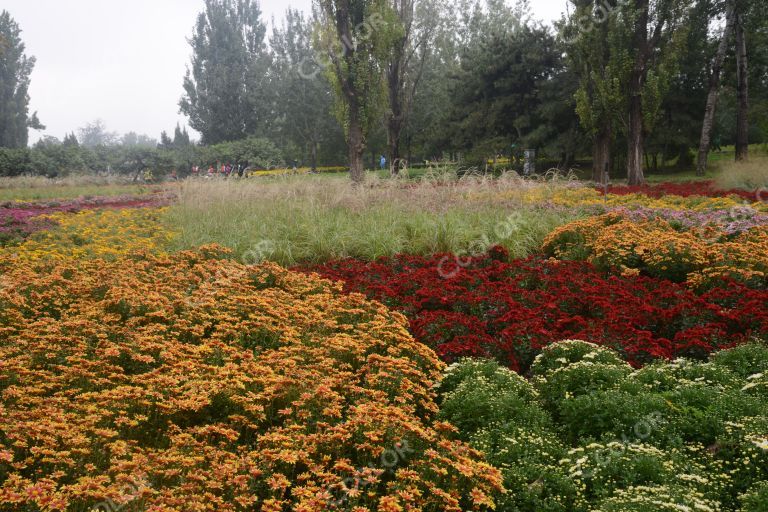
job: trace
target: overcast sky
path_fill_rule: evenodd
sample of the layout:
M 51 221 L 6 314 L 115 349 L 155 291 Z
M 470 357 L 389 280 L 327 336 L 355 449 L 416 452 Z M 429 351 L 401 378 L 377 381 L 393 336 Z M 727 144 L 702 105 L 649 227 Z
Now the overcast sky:
M 35 142 L 43 133 L 59 138 L 95 119 L 103 119 L 109 130 L 121 133 L 134 131 L 158 138 L 162 130 L 172 131 L 177 122 L 186 124 L 185 118 L 178 113 L 178 102 L 183 92 L 182 81 L 190 55 L 187 39 L 191 34 L 197 13 L 202 10 L 203 0 L 3 0 L 0 9 L 8 10 L 21 27 L 28 55 L 34 55 L 37 60 L 30 91 L 32 111 L 37 111 L 41 120 L 48 128 L 43 132 L 30 131 L 30 141 Z M 267 21 L 274 17 L 279 21 L 288 5 L 309 12 L 312 0 L 262 0 L 261 5 Z M 536 17 L 548 21 L 558 17 L 565 8 L 566 0 L 532 0 Z

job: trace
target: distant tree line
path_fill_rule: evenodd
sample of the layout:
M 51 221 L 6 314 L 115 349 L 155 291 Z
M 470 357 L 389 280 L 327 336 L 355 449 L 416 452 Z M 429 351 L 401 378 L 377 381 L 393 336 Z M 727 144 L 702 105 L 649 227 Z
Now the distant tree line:
M 551 27 L 534 20 L 526 0 L 511 5 L 501 0 L 315 0 L 311 20 L 290 9 L 269 40 L 255 0 L 207 0 L 192 37 L 194 57 L 184 82 L 186 92 L 180 107 L 208 143 L 251 135 L 262 136 L 315 164 L 318 148 L 334 147 L 339 155 L 340 135 L 333 122 L 342 127 L 352 179 L 361 180 L 367 153 L 386 152 L 395 173 L 400 163 L 461 156 L 469 163 L 483 163 L 498 156 L 519 157 L 525 148 L 535 149 L 552 164 L 567 168 L 584 155 L 592 162 L 592 178 L 600 182 L 607 172 L 627 177 L 630 183 L 642 183 L 645 171 L 674 166 L 686 170 L 694 167 L 697 149 L 706 155 L 713 146 L 736 145 L 738 158 L 746 158 L 749 144 L 768 141 L 768 25 L 758 0 L 570 0 L 569 13 Z
M 385 154 L 395 174 L 404 164 L 439 159 L 463 160 L 468 165 L 479 165 L 502 156 L 516 161 L 525 149 L 535 149 L 548 164 L 568 168 L 580 161 L 591 165 L 593 180 L 625 175 L 632 184 L 644 181 L 644 173 L 672 167 L 703 170 L 710 150 L 735 144 L 738 158 L 747 158 L 749 143 L 768 142 L 768 23 L 759 0 L 569 0 L 569 13 L 551 27 L 534 19 L 526 0 L 513 4 L 500 0 L 315 0 L 311 16 L 291 9 L 269 32 L 256 0 L 206 0 L 190 39 L 192 53 L 179 106 L 201 138 L 197 145 L 185 133 L 161 134 L 159 143 L 128 135 L 93 144 L 86 130 L 61 142 L 45 139 L 22 155 L 34 169 L 58 167 L 54 155 L 66 155 L 77 138 L 80 155 L 72 161 L 88 169 L 122 169 L 152 161 L 155 168 L 185 168 L 223 154 L 203 149 L 244 140 L 259 141 L 266 162 L 296 163 L 312 167 L 347 162 L 354 180 L 363 180 L 363 169 Z M 24 84 L 34 60 L 25 58 L 16 26 L 15 53 L 18 89 L 13 98 L 28 98 Z M 15 123 L 8 133 L 39 125 L 35 114 Z M 26 146 L 26 135 L 2 146 Z M 0 24 L 14 25 L 6 13 Z
M 204 146 L 195 144 L 191 141 L 187 130 L 177 126 L 173 138 L 163 131 L 159 141 L 147 136 L 132 132 L 122 135 L 107 131 L 102 121 L 95 121 L 60 140 L 47 135 L 30 147 L 10 148 L 0 148 L 0 176 L 13 176 L 29 174 L 57 177 L 73 174 L 106 174 L 138 179 L 145 170 L 161 175 L 176 173 L 180 176 L 188 175 L 193 167 L 205 168 L 227 164 L 248 166 L 255 169 L 268 169 L 285 165 L 282 153 L 270 140 L 254 137 L 250 137 L 236 141 Z

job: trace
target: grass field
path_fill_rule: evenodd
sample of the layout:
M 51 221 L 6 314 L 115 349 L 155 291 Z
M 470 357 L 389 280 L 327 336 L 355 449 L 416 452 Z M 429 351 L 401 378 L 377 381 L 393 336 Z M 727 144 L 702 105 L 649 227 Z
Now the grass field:
M 139 195 L 159 190 L 161 186 L 131 183 L 129 179 L 117 178 L 103 178 L 92 176 L 74 176 L 61 179 L 50 179 L 42 177 L 0 177 L 0 201 L 25 201 L 58 200 L 94 197 L 111 197 L 125 195 Z

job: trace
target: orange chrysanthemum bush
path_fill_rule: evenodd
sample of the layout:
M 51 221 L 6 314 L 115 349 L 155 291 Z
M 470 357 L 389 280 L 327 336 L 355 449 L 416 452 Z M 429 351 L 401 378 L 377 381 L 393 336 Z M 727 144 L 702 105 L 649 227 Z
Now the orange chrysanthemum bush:
M 613 213 L 574 222 L 556 229 L 544 240 L 543 249 L 546 254 L 559 259 L 586 260 L 600 267 L 619 269 L 625 273 L 642 273 L 653 277 L 669 279 L 678 282 L 688 281 L 692 286 L 701 286 L 724 277 L 733 278 L 761 288 L 768 285 L 768 226 L 755 226 L 739 234 L 729 235 L 712 226 L 690 229 L 678 229 L 663 218 L 637 222 L 626 218 L 619 214 Z
M 217 247 L 169 256 L 138 255 L 111 262 L 101 260 L 39 264 L 0 259 L 0 509 L 7 511 L 47 510 L 200 511 L 318 511 L 481 510 L 492 506 L 492 496 L 501 490 L 499 473 L 481 460 L 480 454 L 454 439 L 454 427 L 437 422 L 432 389 L 443 368 L 433 352 L 408 335 L 405 318 L 358 294 L 342 295 L 340 285 L 268 264 L 253 268 L 223 259 Z

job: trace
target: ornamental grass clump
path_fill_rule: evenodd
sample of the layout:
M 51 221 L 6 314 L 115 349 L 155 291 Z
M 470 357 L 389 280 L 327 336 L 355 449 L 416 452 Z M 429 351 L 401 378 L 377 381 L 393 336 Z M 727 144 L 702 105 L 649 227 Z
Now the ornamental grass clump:
M 86 511 L 100 509 L 172 511 L 397 511 L 401 510 L 460 511 L 489 509 L 502 486 L 497 471 L 481 460 L 479 453 L 455 438 L 455 427 L 438 422 L 433 387 L 443 367 L 432 351 L 410 338 L 404 317 L 358 295 L 346 295 L 329 281 L 287 271 L 273 264 L 251 267 L 224 260 L 222 250 L 213 247 L 171 256 L 136 254 L 110 262 L 103 259 L 55 262 L 0 258 L 0 510 Z

